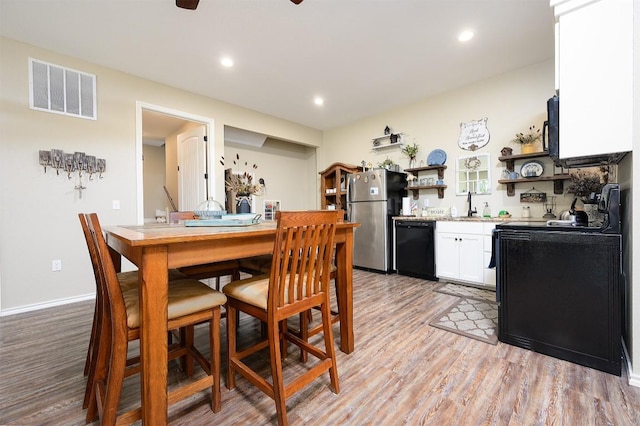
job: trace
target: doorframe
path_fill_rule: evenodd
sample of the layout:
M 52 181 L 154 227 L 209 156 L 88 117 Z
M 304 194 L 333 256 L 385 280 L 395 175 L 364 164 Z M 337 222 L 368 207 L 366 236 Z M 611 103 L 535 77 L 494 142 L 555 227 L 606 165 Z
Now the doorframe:
M 141 101 L 136 101 L 136 145 L 135 149 L 136 161 L 136 214 L 138 226 L 144 224 L 144 204 L 143 181 L 143 139 L 142 116 L 143 109 L 169 115 L 186 120 L 199 123 L 205 126 L 205 133 L 207 137 L 207 163 L 208 169 L 207 190 L 210 195 L 215 187 L 215 173 L 210 169 L 214 166 L 215 150 L 214 119 L 145 102 Z

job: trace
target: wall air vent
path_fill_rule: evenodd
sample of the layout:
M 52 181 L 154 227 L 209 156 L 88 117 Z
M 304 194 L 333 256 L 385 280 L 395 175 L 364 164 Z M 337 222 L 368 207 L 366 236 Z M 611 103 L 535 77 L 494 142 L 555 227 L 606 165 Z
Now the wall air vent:
M 90 74 L 29 58 L 30 105 L 31 109 L 90 119 L 97 119 L 96 96 L 96 76 Z

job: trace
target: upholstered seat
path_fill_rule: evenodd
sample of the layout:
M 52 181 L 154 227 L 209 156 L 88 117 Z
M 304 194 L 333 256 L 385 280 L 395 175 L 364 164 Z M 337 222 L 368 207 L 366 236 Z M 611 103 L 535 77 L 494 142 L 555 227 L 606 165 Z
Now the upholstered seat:
M 96 359 L 89 376 L 93 383 L 91 389 L 86 419 L 88 423 L 95 421 L 99 414 L 101 423 L 110 425 L 134 422 L 140 420 L 142 410 L 139 408 L 117 415 L 124 378 L 138 371 L 137 367 L 127 369 L 128 342 L 140 337 L 138 290 L 133 285 L 125 291 L 119 281 L 96 214 L 88 214 L 85 218 L 97 254 L 98 266 L 98 284 L 103 313 L 99 328 Z M 172 402 L 187 398 L 207 388 L 211 388 L 211 406 L 214 413 L 221 409 L 220 386 L 220 306 L 226 302 L 226 296 L 196 280 L 183 279 L 168 285 L 168 318 L 167 329 L 182 329 L 180 345 L 175 345 L 168 355 L 168 359 L 183 357 L 187 376 L 192 377 L 194 359 L 207 374 L 199 379 L 186 381 L 183 385 L 167 394 L 167 399 Z M 209 358 L 205 357 L 194 345 L 194 325 L 207 321 L 209 328 Z
M 168 320 L 172 320 L 191 313 L 207 309 L 216 305 L 221 306 L 226 302 L 226 298 L 223 293 L 209 291 L 209 287 L 198 281 L 191 279 L 184 279 L 171 282 L 168 295 Z M 127 290 L 123 289 L 122 294 L 126 308 L 127 318 L 127 326 L 130 328 L 138 328 L 140 325 L 140 316 L 139 318 L 140 306 L 137 286 Z
M 276 212 L 277 226 L 276 238 L 269 276 L 258 276 L 230 283 L 222 289 L 227 296 L 227 320 L 228 366 L 227 387 L 232 390 L 235 386 L 235 372 L 241 374 L 275 401 L 278 424 L 287 425 L 286 398 L 310 383 L 317 377 L 328 371 L 334 393 L 339 393 L 339 386 L 329 307 L 329 273 L 322 273 L 330 268 L 338 212 L 331 211 L 302 212 Z M 314 306 L 319 306 L 322 314 L 324 341 L 324 350 L 290 333 L 286 326 L 287 318 L 306 312 Z M 291 342 L 318 359 L 317 364 L 285 385 L 282 370 L 282 348 L 285 342 Z M 267 325 L 267 339 L 247 348 L 237 349 L 236 314 L 239 310 L 257 318 Z M 268 347 L 269 351 L 272 381 L 267 381 L 245 363 L 242 359 Z
M 248 258 L 239 259 L 239 267 L 241 271 L 254 275 L 254 276 L 269 275 L 273 258 L 271 254 L 256 256 Z M 296 330 L 290 329 L 290 331 L 305 341 L 322 331 L 322 324 L 318 324 L 314 327 L 310 328 L 309 324 L 313 321 L 313 310 L 318 310 L 318 307 L 314 307 L 314 309 L 300 314 L 299 321 L 299 328 Z M 338 296 L 336 276 L 337 272 L 337 266 L 333 260 L 330 265 L 330 277 L 335 281 L 335 293 L 337 298 Z M 339 323 L 340 319 L 338 311 L 331 310 L 331 320 L 332 324 Z M 307 352 L 301 351 L 301 362 L 307 362 Z

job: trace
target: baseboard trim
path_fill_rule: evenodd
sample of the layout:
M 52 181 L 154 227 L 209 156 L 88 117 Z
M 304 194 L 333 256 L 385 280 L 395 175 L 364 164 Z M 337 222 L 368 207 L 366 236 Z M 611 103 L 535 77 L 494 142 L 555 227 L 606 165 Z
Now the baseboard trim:
M 79 302 L 95 299 L 95 293 L 91 293 L 93 294 L 88 294 L 69 298 L 61 299 L 40 303 L 28 305 L 2 310 L 0 312 L 0 317 L 35 311 L 48 308 Z

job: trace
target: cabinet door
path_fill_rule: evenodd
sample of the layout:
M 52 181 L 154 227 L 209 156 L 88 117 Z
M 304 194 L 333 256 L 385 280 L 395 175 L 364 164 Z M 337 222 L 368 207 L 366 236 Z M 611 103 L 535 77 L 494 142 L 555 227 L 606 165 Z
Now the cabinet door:
M 459 246 L 459 279 L 470 282 L 479 283 L 483 283 L 483 272 L 484 268 L 483 263 L 484 258 L 483 243 L 483 236 L 466 234 L 467 235 L 461 235 L 458 242 Z
M 598 0 L 585 5 L 583 1 L 556 2 L 555 12 L 558 17 L 557 36 L 558 83 L 560 91 L 560 157 L 565 158 L 628 151 L 632 150 L 633 65 L 633 0 Z
M 459 251 L 458 236 L 454 234 L 444 233 L 438 233 L 436 239 L 436 275 L 440 278 L 444 278 L 459 279 Z

